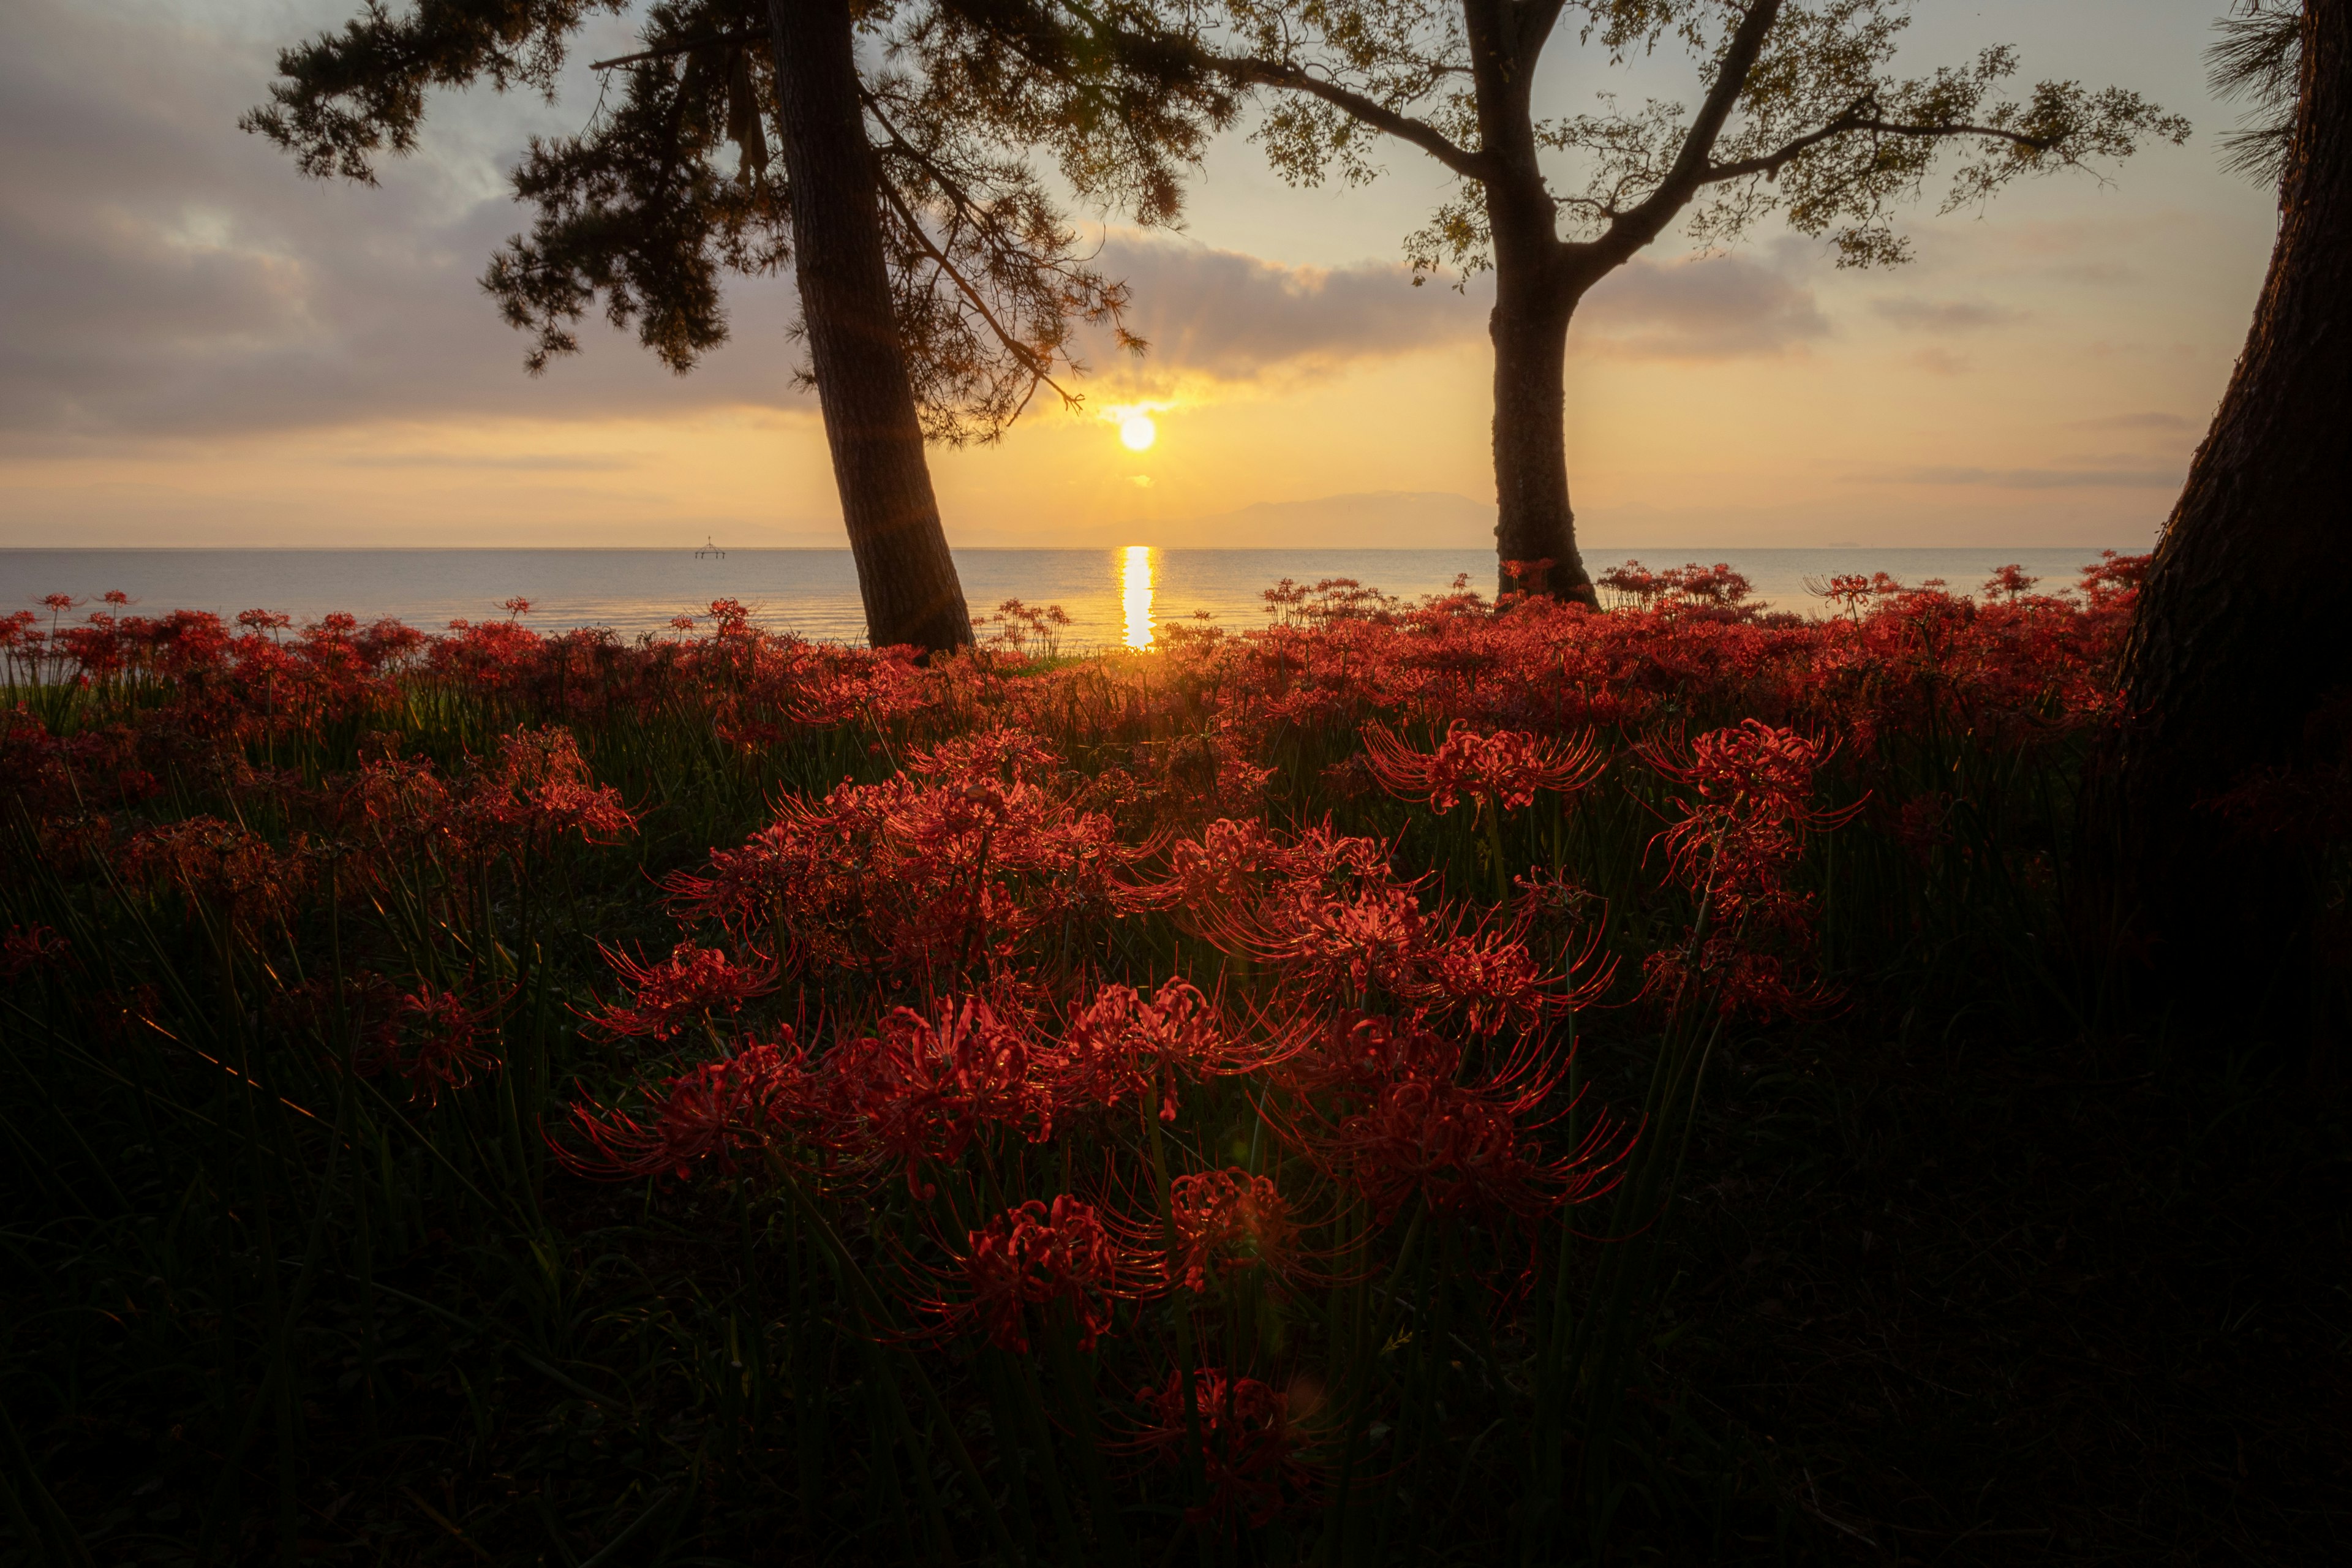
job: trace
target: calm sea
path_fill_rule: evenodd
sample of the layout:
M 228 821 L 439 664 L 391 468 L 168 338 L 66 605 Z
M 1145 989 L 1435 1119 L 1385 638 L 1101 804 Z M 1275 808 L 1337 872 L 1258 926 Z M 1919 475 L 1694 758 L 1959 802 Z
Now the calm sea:
M 301 621 L 341 610 L 369 619 L 389 615 L 423 627 L 505 616 L 500 602 L 518 595 L 532 602 L 525 623 L 542 629 L 604 624 L 626 636 L 656 629 L 723 596 L 751 606 L 759 624 L 819 639 L 860 641 L 864 624 L 850 557 L 846 550 L 739 550 L 698 559 L 691 550 L 0 550 L 0 611 L 26 605 L 57 592 L 92 601 L 106 591 L 126 592 L 143 613 L 186 607 L 232 616 L 249 607 L 286 612 Z M 1446 591 L 1462 573 L 1482 592 L 1493 591 L 1494 556 L 1475 550 L 1188 550 L 1130 546 L 1108 549 L 958 551 L 956 560 L 976 620 L 1007 599 L 1063 606 L 1071 618 L 1065 647 L 1142 642 L 1153 624 L 1209 611 L 1219 625 L 1240 630 L 1264 624 L 1263 591 L 1278 581 L 1349 577 L 1402 597 Z M 1842 573 L 1887 573 L 1908 584 L 1938 577 L 1960 592 L 1976 588 L 2000 564 L 2017 563 L 2054 587 L 2071 582 L 2096 548 L 1970 548 L 1596 551 L 1593 571 L 1632 556 L 1654 568 L 1696 560 L 1728 563 L 1753 581 L 1759 596 L 1783 609 L 1815 610 L 1806 582 Z

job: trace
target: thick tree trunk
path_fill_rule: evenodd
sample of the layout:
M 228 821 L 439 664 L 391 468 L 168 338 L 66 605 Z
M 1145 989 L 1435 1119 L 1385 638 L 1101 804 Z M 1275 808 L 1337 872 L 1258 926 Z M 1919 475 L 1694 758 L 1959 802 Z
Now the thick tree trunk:
M 862 122 L 849 0 L 769 0 L 786 172 L 790 184 L 794 265 L 817 390 L 872 642 L 940 651 L 970 645 L 972 631 L 929 479 L 913 392 L 892 307 L 880 223 L 878 170 Z
M 2346 584 L 2352 583 L 2352 0 L 2306 0 L 2299 112 L 2271 267 L 2244 351 L 2154 556 L 2125 658 L 2123 684 L 2135 714 L 2122 764 L 2125 803 L 2146 903 L 2166 950 L 2158 964 L 2255 997 L 2262 980 L 2242 963 L 2295 963 L 2299 868 L 2286 850 L 2233 837 L 2206 804 L 2255 770 L 2298 762 L 2306 721 L 2327 696 L 2352 685 L 2352 641 L 2344 632 Z M 2300 989 L 2293 973 L 2273 973 L 2273 988 Z
M 1489 320 L 1495 354 L 1493 451 L 1498 503 L 1496 537 L 1502 591 L 1538 592 L 1593 603 L 1593 590 L 1577 546 L 1569 489 L 1564 435 L 1565 404 L 1564 379 L 1565 340 L 1575 300 L 1563 289 L 1498 278 L 1498 298 Z M 1551 562 L 1541 573 L 1514 572 L 1515 565 Z
M 1570 273 L 1567 254 L 1558 236 L 1558 210 L 1541 171 L 1531 97 L 1537 62 L 1558 12 L 1540 17 L 1505 0 L 1461 0 L 1478 119 L 1480 150 L 1488 165 L 1482 181 L 1498 289 L 1489 328 L 1495 353 L 1493 450 L 1497 496 L 1496 534 L 1500 592 L 1542 593 L 1594 604 L 1593 591 L 1576 546 L 1566 467 L 1564 364 L 1568 321 L 1584 289 Z

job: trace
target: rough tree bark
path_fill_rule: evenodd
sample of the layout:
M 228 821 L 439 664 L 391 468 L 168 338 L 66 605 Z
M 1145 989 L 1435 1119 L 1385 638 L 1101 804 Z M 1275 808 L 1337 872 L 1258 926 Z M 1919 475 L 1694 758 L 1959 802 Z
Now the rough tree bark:
M 922 433 L 892 305 L 880 224 L 878 173 L 862 119 L 849 0 L 769 0 L 797 279 L 815 383 L 872 643 L 943 651 L 971 644 L 973 634 L 928 471 Z
M 1566 338 L 1570 318 L 1587 282 L 1570 274 L 1567 249 L 1558 238 L 1558 208 L 1541 174 L 1532 106 L 1534 69 L 1550 29 L 1550 15 L 1536 19 L 1504 0 L 1462 0 L 1478 112 L 1482 182 L 1490 227 L 1497 289 L 1489 326 L 1495 353 L 1493 452 L 1497 494 L 1496 538 L 1501 590 L 1542 593 L 1594 603 L 1594 592 L 1575 540 L 1564 437 Z M 1523 570 L 1542 561 L 1552 563 L 1538 573 Z
M 2135 715 L 2123 758 L 2124 805 L 2146 904 L 2171 973 L 2194 963 L 2216 987 L 2252 988 L 2238 960 L 2292 964 L 2301 870 L 2282 851 L 2233 837 L 2205 804 L 2254 770 L 2297 762 L 2307 721 L 2327 697 L 2352 686 L 2352 639 L 2345 632 L 2344 595 L 2352 578 L 2352 0 L 2306 0 L 2298 107 L 2271 267 L 2241 359 L 2154 554 L 2124 658 L 2123 686 Z
M 1595 593 L 1576 543 L 1565 447 L 1564 345 L 1574 300 L 1563 299 L 1558 289 L 1523 288 L 1502 291 L 1489 319 L 1495 356 L 1493 453 L 1498 500 L 1496 535 L 1501 590 L 1544 593 L 1592 604 Z M 1544 562 L 1552 563 L 1541 572 L 1513 571 Z

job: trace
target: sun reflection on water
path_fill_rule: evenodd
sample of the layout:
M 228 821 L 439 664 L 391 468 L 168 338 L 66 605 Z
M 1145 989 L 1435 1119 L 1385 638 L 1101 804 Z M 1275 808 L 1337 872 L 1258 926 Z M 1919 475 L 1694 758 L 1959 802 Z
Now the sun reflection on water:
M 1148 649 L 1153 642 L 1153 548 L 1143 545 L 1131 545 L 1124 548 L 1121 585 L 1125 628 L 1125 646 L 1133 650 Z

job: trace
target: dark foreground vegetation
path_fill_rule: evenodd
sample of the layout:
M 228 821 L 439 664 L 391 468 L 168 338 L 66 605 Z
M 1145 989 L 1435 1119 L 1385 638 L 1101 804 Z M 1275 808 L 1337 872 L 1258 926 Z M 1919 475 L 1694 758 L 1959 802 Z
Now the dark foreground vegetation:
M 2337 1061 L 2273 972 L 2215 977 L 2246 999 L 2238 1028 L 2175 1021 L 2098 807 L 2118 708 L 2109 680 L 2139 563 L 2109 558 L 2062 595 L 2008 572 L 1973 597 L 1841 579 L 1822 620 L 1757 615 L 1724 570 L 1615 574 L 1616 614 L 1546 601 L 1399 605 L 1346 584 L 1276 592 L 1265 630 L 1175 629 L 1154 654 L 1061 657 L 1047 616 L 1007 605 L 995 646 L 928 665 L 765 635 L 731 605 L 640 646 L 495 621 L 428 637 L 400 626 L 100 611 L 9 623 L 0 1067 L 0 1394 L 12 1562 L 785 1563 L 2341 1562 L 2347 1548 L 2346 1131 Z M 2271 779 L 2211 807 L 2242 834 L 2300 830 L 2322 952 L 2342 883 L 2311 780 Z

